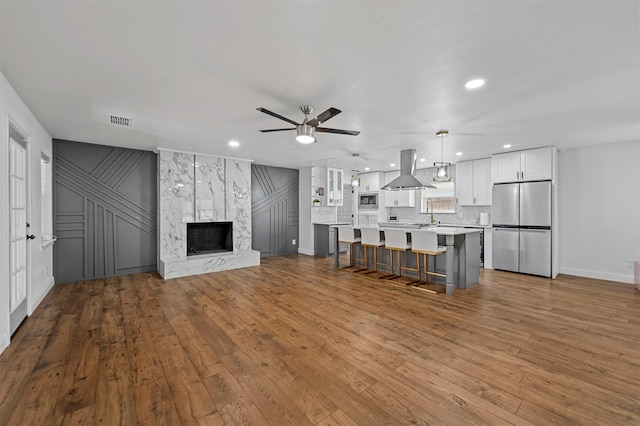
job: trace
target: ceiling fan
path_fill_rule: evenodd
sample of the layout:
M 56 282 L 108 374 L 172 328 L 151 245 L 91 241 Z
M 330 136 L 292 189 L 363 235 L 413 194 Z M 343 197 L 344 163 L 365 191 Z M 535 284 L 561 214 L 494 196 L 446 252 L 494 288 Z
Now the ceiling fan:
M 270 129 L 260 130 L 260 132 L 272 132 L 293 130 L 297 131 L 296 141 L 305 144 L 316 142 L 314 134 L 316 132 L 333 133 L 357 136 L 361 132 L 357 131 L 347 130 L 328 128 L 319 126 L 331 118 L 341 113 L 341 110 L 332 107 L 328 109 L 314 118 L 310 119 L 307 117 L 313 110 L 312 106 L 305 105 L 301 107 L 302 112 L 304 113 L 305 117 L 302 123 L 297 123 L 294 121 L 278 114 L 261 107 L 257 108 L 257 110 L 295 125 L 296 127 L 290 128 Z

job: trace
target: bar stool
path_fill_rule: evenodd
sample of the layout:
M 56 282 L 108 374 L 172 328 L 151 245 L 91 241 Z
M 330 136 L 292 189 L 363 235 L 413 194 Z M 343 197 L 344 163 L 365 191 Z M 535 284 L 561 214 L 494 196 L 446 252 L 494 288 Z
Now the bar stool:
M 352 272 L 357 272 L 361 271 L 366 270 L 366 262 L 365 264 L 365 268 L 361 267 L 355 265 L 355 261 L 365 261 L 365 259 L 357 258 L 355 256 L 354 244 L 360 244 L 361 238 L 356 236 L 355 229 L 351 226 L 341 225 L 337 227 L 338 233 L 338 239 L 339 243 L 349 244 L 350 263 L 349 266 L 342 267 L 339 269 L 347 269 Z M 339 250 L 339 247 L 336 247 L 336 250 Z M 338 255 L 338 261 L 339 259 L 339 253 Z
M 364 249 L 365 264 L 367 268 L 366 272 L 363 273 L 380 279 L 388 277 L 392 275 L 392 273 L 383 273 L 378 271 L 378 265 L 386 266 L 390 267 L 391 265 L 387 263 L 378 262 L 377 255 L 378 249 L 385 246 L 385 239 L 380 237 L 381 231 L 376 227 L 360 227 L 361 237 L 361 244 Z M 373 247 L 373 270 L 369 269 L 368 249 Z
M 387 229 L 384 231 L 385 235 L 385 248 L 390 249 L 390 261 L 393 275 L 385 279 L 391 281 L 400 282 L 406 285 L 412 284 L 420 280 L 418 275 L 418 280 L 401 275 L 403 270 L 407 270 L 419 272 L 418 268 L 413 268 L 401 265 L 401 252 L 410 251 L 413 245 L 408 241 L 406 229 Z M 397 267 L 398 273 L 396 276 L 395 272 L 393 256 L 394 252 L 397 254 Z
M 434 271 L 429 271 L 427 259 L 427 255 L 437 256 L 442 254 L 446 254 L 446 247 L 438 245 L 438 237 L 436 232 L 429 230 L 411 230 L 412 246 L 412 251 L 416 253 L 420 281 L 411 286 L 414 288 L 432 293 L 441 293 L 446 290 L 446 286 L 441 284 L 428 283 L 428 275 L 438 276 L 446 278 L 446 274 L 438 273 Z M 418 257 L 421 253 L 423 255 L 424 275 L 424 281 L 422 281 L 422 272 L 420 266 L 420 262 Z

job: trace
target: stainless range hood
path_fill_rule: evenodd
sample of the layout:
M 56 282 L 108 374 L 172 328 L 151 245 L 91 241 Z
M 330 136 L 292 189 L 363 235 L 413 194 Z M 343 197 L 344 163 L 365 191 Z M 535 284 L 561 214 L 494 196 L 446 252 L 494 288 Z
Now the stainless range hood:
M 401 190 L 408 189 L 431 188 L 436 188 L 434 185 L 427 183 L 426 184 L 419 181 L 415 176 L 417 155 L 414 149 L 410 149 L 401 151 L 400 172 L 400 176 L 381 188 L 383 190 Z

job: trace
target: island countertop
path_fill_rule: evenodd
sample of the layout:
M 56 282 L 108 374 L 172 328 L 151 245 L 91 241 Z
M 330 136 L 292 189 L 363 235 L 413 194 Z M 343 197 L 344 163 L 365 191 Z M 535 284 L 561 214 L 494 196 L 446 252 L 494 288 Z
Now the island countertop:
M 383 231 L 386 229 L 404 229 L 407 233 L 418 230 L 435 232 L 439 235 L 460 235 L 481 232 L 481 228 L 466 228 L 461 225 L 459 227 L 449 226 L 430 226 L 427 224 L 419 224 L 403 223 L 398 226 L 388 226 L 386 222 L 381 222 L 377 228 Z M 354 226 L 354 229 L 361 229 L 362 227 L 358 226 Z M 428 225 L 420 227 L 417 225 Z
M 469 228 L 447 227 L 434 227 L 426 229 L 428 231 L 434 232 L 440 235 L 461 235 L 466 234 L 477 233 L 481 232 L 481 228 Z

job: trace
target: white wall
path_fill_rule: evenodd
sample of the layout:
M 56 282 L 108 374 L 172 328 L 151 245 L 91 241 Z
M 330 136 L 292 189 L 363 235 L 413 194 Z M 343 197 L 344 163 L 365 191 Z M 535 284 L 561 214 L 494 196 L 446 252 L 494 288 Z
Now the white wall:
M 12 121 L 29 139 L 28 148 L 30 203 L 30 215 L 27 220 L 31 225 L 31 232 L 38 237 L 30 242 L 30 281 L 28 285 L 28 314 L 32 313 L 53 285 L 52 265 L 53 251 L 51 246 L 41 249 L 40 157 L 42 152 L 52 159 L 52 141 L 50 136 L 44 129 L 22 101 L 1 72 L 0 72 L 0 207 L 0 265 L 0 353 L 4 350 L 9 342 L 9 320 L 10 316 L 9 307 L 9 180 L 8 138 L 9 132 L 8 123 Z
M 298 252 L 302 254 L 313 255 L 314 251 L 313 224 L 311 224 L 312 208 L 310 204 L 312 185 L 312 167 L 299 169 L 299 231 Z
M 569 150 L 559 153 L 559 181 L 560 247 L 560 272 L 566 274 L 624 282 L 633 283 L 633 270 L 626 265 L 629 260 L 640 260 L 640 141 L 601 145 Z

